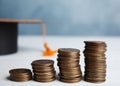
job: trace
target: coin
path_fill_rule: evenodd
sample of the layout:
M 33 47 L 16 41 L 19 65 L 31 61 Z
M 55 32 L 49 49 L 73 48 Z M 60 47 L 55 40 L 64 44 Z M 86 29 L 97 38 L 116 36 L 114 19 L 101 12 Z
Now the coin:
M 52 69 L 48 69 L 36 70 L 33 69 L 33 72 L 35 72 L 39 73 L 40 71 L 40 73 L 49 72 L 49 71 L 54 72 L 54 68 L 50 68 Z
M 35 81 L 42 82 L 50 82 L 55 80 L 55 78 L 46 79 L 34 78 Z
M 76 64 L 68 65 L 56 64 L 59 66 L 70 67 L 75 67 L 79 65 L 80 64 Z
M 106 52 L 106 50 L 85 50 L 82 52 L 87 54 L 88 53 L 97 53 L 102 54 Z
M 55 75 L 45 75 L 47 76 L 43 75 L 34 75 L 34 78 L 45 79 L 49 79 L 55 77 Z
M 91 53 L 84 53 L 84 56 L 87 57 L 99 57 L 104 58 L 105 56 L 105 54 L 103 53 L 93 53 L 95 54 Z
M 58 76 L 64 78 L 62 77 L 70 79 L 71 78 L 72 79 L 76 77 L 82 77 L 82 74 L 73 74 L 69 76 L 68 75 L 59 73 Z
M 88 57 L 84 58 L 85 61 L 89 61 L 92 62 L 90 61 L 97 62 L 106 62 L 106 57 L 94 57 L 96 58 L 92 57 Z M 94 59 L 93 60 L 93 58 L 94 58 Z
M 95 80 L 91 79 L 93 80 L 86 78 L 84 78 L 85 81 L 93 83 L 99 83 L 107 81 L 106 80 L 106 79 L 97 80 L 93 79 Z
M 105 42 L 103 41 L 84 41 L 85 44 L 90 46 L 94 45 L 92 46 L 105 46 L 106 47 L 107 46 Z
M 70 60 L 79 59 L 80 57 L 79 56 L 81 55 L 69 56 L 62 56 L 58 54 L 57 57 L 58 55 L 58 59 L 63 60 Z
M 84 48 L 87 50 L 107 50 L 105 46 L 85 46 Z
M 64 70 L 72 70 L 81 69 L 80 65 L 79 65 L 75 67 L 68 67 L 60 66 L 59 69 Z
M 53 65 L 49 66 L 32 66 L 33 69 L 42 69 L 40 70 L 47 68 L 45 69 L 49 69 L 53 68 Z
M 58 50 L 59 56 L 64 56 L 65 57 L 69 56 L 70 58 L 70 56 L 75 57 L 81 55 L 79 54 L 80 50 L 73 48 L 59 48 Z
M 49 75 L 47 76 L 51 75 L 55 75 L 56 72 L 54 71 L 51 72 L 51 71 L 47 72 L 41 72 L 43 73 L 39 72 L 34 72 L 35 75 Z
M 106 73 L 106 68 L 104 69 L 91 69 L 85 68 L 86 71 L 84 72 L 93 73 Z
M 78 78 L 68 79 L 60 78 L 59 80 L 63 82 L 71 83 L 75 83 L 81 81 L 81 77 L 76 77 Z
M 92 73 L 88 72 L 90 73 L 85 73 L 85 77 L 94 78 L 101 78 L 102 77 L 103 79 L 106 75 L 106 73 Z
M 79 54 L 80 52 L 80 50 L 73 48 L 59 48 L 58 51 L 58 53 L 72 53 Z
M 36 60 L 31 63 L 31 65 L 36 66 L 36 65 L 39 66 L 50 66 L 54 64 L 54 61 L 52 60 L 43 59 L 41 60 Z

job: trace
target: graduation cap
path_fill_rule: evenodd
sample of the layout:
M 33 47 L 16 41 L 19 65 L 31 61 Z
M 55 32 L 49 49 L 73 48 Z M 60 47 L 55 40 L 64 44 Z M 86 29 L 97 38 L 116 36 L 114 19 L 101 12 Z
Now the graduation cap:
M 3 55 L 17 52 L 17 43 L 18 29 L 18 24 L 21 23 L 34 23 L 32 24 L 37 23 L 43 23 L 43 21 L 39 20 L 19 20 L 5 19 L 0 19 L 0 55 Z

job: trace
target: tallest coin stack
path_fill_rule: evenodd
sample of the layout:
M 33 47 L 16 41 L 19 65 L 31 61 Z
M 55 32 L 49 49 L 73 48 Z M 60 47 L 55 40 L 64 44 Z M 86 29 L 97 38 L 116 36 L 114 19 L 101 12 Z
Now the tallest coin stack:
M 96 82 L 94 83 L 99 82 L 103 82 L 107 79 L 105 79 L 106 75 L 106 56 L 105 58 L 106 47 L 107 47 L 105 42 L 101 41 L 84 41 L 85 45 L 84 55 L 85 57 L 85 71 L 84 80 L 90 82 Z

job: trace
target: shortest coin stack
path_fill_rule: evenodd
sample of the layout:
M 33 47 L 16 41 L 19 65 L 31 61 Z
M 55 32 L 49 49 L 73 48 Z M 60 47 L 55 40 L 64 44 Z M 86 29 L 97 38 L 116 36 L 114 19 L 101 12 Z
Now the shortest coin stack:
M 82 76 L 81 69 L 79 63 L 80 50 L 72 48 L 62 48 L 58 49 L 58 54 L 59 52 L 58 57 L 57 59 L 60 72 L 59 74 L 60 80 L 60 81 L 68 83 L 73 83 L 81 81 Z
M 54 65 L 54 61 L 52 60 L 36 60 L 31 63 L 33 69 L 34 75 L 34 80 L 40 82 L 50 82 L 55 80 L 55 74 Z
M 107 46 L 105 42 L 101 41 L 84 41 L 85 45 L 86 45 L 85 48 L 84 52 L 85 60 L 85 75 L 84 77 L 85 81 L 97 83 L 99 82 L 103 82 L 107 79 L 105 79 L 106 75 L 106 56 L 105 58 L 106 46 Z
M 21 82 L 24 81 L 28 81 L 32 79 L 32 74 L 30 70 L 28 69 L 23 68 L 19 68 L 17 69 L 12 69 L 9 71 L 10 75 L 10 79 L 13 81 L 17 81 Z

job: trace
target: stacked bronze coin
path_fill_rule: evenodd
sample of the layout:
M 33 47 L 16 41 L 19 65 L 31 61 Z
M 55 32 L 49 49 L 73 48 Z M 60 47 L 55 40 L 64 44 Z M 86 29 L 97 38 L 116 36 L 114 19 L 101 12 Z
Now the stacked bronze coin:
M 31 70 L 23 68 L 20 68 L 16 69 L 12 69 L 9 71 L 10 75 L 10 79 L 13 81 L 20 81 L 20 82 L 24 81 L 28 81 L 32 79 L 32 75 Z
M 54 65 L 54 61 L 52 60 L 47 60 L 43 59 L 45 60 L 36 60 L 31 63 L 33 69 L 34 75 L 34 80 L 40 82 L 50 82 L 54 80 L 55 80 L 55 74 Z
M 90 82 L 95 82 L 93 83 L 97 82 L 95 83 L 99 82 L 103 82 L 107 79 L 105 79 L 106 75 L 106 56 L 105 58 L 106 47 L 107 47 L 105 42 L 101 41 L 84 41 L 85 45 L 84 55 L 85 57 L 85 71 L 84 80 Z
M 72 83 L 81 81 L 82 76 L 81 69 L 79 63 L 80 56 L 79 58 L 80 54 L 80 50 L 72 48 L 62 48 L 58 49 L 58 54 L 59 52 L 58 57 L 57 59 L 60 72 L 58 75 L 59 75 L 60 79 L 60 81 L 68 83 Z

